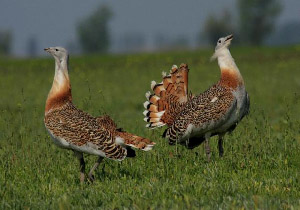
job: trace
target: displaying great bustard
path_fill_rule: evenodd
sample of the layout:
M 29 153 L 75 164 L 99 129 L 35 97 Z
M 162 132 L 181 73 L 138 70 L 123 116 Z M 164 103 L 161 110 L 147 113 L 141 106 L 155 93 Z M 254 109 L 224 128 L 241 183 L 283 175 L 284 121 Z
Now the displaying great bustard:
M 46 103 L 44 122 L 47 130 L 55 143 L 61 148 L 73 150 L 80 162 L 80 181 L 83 182 L 85 175 L 85 162 L 83 157 L 83 153 L 95 155 L 99 157 L 98 160 L 87 175 L 92 182 L 94 179 L 93 172 L 98 166 L 104 157 L 115 160 L 121 161 L 127 156 L 135 156 L 135 152 L 129 147 L 137 148 L 146 151 L 151 150 L 155 143 L 145 138 L 134 135 L 118 129 L 116 125 L 109 116 L 93 117 L 75 107 L 72 102 L 71 87 L 68 72 L 68 51 L 61 47 L 52 47 L 44 49 L 54 57 L 55 61 L 55 74 L 52 87 L 48 95 Z
M 205 140 L 205 149 L 209 162 L 210 158 L 210 153 L 209 138 L 214 135 L 219 135 L 219 140 L 218 144 L 219 150 L 219 155 L 223 156 L 223 137 L 226 133 L 234 130 L 237 124 L 249 111 L 249 97 L 245 89 L 244 81 L 240 72 L 234 61 L 228 48 L 234 35 L 229 35 L 218 40 L 213 57 L 213 59 L 217 58 L 219 66 L 221 70 L 221 77 L 219 81 L 204 92 L 196 96 L 192 96 L 188 91 L 188 74 L 189 70 L 187 64 L 182 64 L 179 68 L 173 66 L 169 75 L 163 74 L 163 79 L 161 83 L 157 84 L 152 80 L 151 87 L 153 93 L 147 91 L 146 95 L 147 100 L 144 104 L 145 109 L 144 113 L 145 117 L 144 120 L 150 124 L 145 127 L 154 128 L 166 125 L 169 127 L 164 131 L 164 136 L 169 139 L 170 144 L 177 142 L 185 145 L 189 148 L 193 148 Z

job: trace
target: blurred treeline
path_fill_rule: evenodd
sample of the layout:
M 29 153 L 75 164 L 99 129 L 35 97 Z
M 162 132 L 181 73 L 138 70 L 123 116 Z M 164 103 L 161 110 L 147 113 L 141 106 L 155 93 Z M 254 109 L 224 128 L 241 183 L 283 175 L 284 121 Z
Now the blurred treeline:
M 7 30 L 0 30 L 0 55 L 6 55 L 10 54 L 12 39 L 12 35 L 11 31 Z
M 275 25 L 283 7 L 280 0 L 236 0 L 237 8 L 237 13 L 233 14 L 228 10 L 224 9 L 222 13 L 218 15 L 212 15 L 207 18 L 204 25 L 199 25 L 199 32 L 195 37 L 185 34 L 175 37 L 168 34 L 157 32 L 152 39 L 152 45 L 150 48 L 146 36 L 143 32 L 133 31 L 128 32 L 122 35 L 117 39 L 112 40 L 112 35 L 110 31 L 109 24 L 114 15 L 110 7 L 106 5 L 101 5 L 92 12 L 91 14 L 79 21 L 76 27 L 77 40 L 67 43 L 66 47 L 73 53 L 104 53 L 117 51 L 118 52 L 130 52 L 155 51 L 194 48 L 209 45 L 215 45 L 218 38 L 229 34 L 235 34 L 235 43 L 242 45 L 255 45 L 255 46 L 267 44 L 272 45 L 280 45 L 293 44 L 300 41 L 300 22 L 289 22 L 281 26 L 275 30 Z M 8 30 L 0 30 L 0 54 L 10 55 L 13 40 L 13 34 Z M 38 45 L 36 37 L 32 37 L 28 40 L 27 47 L 27 54 L 34 57 L 37 53 Z
M 223 15 L 219 17 L 210 16 L 207 20 L 204 28 L 203 35 L 208 39 L 210 43 L 215 43 L 219 37 L 232 33 L 238 34 L 240 44 L 253 45 L 262 45 L 268 36 L 273 32 L 275 24 L 276 19 L 279 15 L 282 9 L 282 5 L 281 5 L 279 0 L 237 0 L 238 12 L 238 17 L 236 22 L 234 25 L 233 19 L 229 11 L 224 10 Z

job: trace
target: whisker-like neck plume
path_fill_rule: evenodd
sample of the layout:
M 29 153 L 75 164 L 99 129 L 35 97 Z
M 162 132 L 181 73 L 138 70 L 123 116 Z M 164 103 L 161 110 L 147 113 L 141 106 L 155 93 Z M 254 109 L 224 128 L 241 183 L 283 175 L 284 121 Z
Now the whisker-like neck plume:
M 59 70 L 68 71 L 68 66 L 69 58 L 67 54 L 66 56 L 62 58 L 54 57 L 55 59 L 55 71 Z

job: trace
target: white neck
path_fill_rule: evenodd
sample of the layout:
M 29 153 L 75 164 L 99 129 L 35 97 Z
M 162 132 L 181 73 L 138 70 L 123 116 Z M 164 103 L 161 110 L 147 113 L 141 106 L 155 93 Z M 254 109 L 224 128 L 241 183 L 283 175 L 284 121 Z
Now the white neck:
M 218 59 L 218 63 L 221 70 L 224 69 L 226 69 L 231 71 L 238 72 L 239 74 L 239 70 L 228 48 L 224 48 L 217 50 L 216 53 L 215 53 Z
M 55 73 L 52 87 L 50 91 L 51 92 L 58 92 L 62 87 L 66 85 L 66 83 L 69 83 L 68 66 L 68 57 L 61 59 L 55 57 Z
M 216 50 L 215 55 L 214 53 L 213 58 L 216 58 L 217 56 L 219 66 L 221 70 L 221 77 L 220 81 L 224 84 L 233 88 L 235 88 L 239 86 L 244 84 L 244 82 L 239 70 L 228 48 L 224 47 L 223 48 Z
M 55 59 L 55 68 L 56 70 L 60 69 L 62 70 L 66 69 L 67 71 L 68 67 L 68 56 L 67 56 L 63 58 L 60 58 L 54 57 Z

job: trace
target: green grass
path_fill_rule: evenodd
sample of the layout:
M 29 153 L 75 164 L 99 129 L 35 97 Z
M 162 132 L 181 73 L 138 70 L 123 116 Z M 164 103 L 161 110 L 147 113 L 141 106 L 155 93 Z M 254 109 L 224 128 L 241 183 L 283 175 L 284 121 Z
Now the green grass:
M 96 182 L 92 185 L 87 183 L 81 186 L 79 182 L 78 162 L 71 151 L 59 149 L 53 144 L 44 127 L 43 122 L 45 99 L 52 83 L 54 72 L 54 60 L 50 57 L 46 59 L 0 59 L 0 209 L 92 209 L 96 208 L 115 209 L 131 208 L 138 209 L 197 209 L 201 207 L 207 209 L 256 209 L 300 209 L 300 46 L 282 48 L 233 48 L 232 53 L 243 76 L 251 99 L 251 113 L 238 126 L 232 135 L 226 135 L 224 147 L 225 151 L 223 159 L 218 157 L 216 137 L 211 139 L 212 163 L 207 163 L 203 145 L 192 150 L 188 150 L 180 146 L 170 146 L 161 136 L 163 129 L 146 130 L 142 115 L 145 92 L 149 90 L 151 80 L 161 81 L 161 71 L 168 71 L 173 63 L 188 62 L 190 69 L 190 90 L 195 94 L 202 92 L 219 79 L 220 72 L 216 62 L 208 62 L 213 50 L 154 54 L 74 57 L 70 57 L 70 74 L 74 103 L 80 108 L 95 116 L 107 113 L 125 130 L 150 138 L 157 143 L 154 150 L 149 152 L 137 151 L 137 157 L 119 162 L 105 160 L 96 173 Z M 93 156 L 86 156 L 88 168 L 98 159 Z

